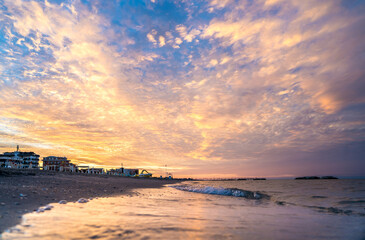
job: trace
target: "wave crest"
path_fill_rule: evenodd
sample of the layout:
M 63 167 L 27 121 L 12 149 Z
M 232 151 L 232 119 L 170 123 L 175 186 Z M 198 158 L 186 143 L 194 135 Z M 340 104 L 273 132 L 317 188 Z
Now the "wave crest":
M 249 191 L 240 189 L 232 188 L 224 188 L 208 186 L 194 185 L 196 186 L 186 185 L 177 185 L 175 186 L 169 186 L 171 187 L 180 190 L 184 191 L 200 193 L 207 194 L 219 195 L 228 196 L 240 197 L 248 199 L 269 199 L 269 196 L 265 194 L 258 192 Z

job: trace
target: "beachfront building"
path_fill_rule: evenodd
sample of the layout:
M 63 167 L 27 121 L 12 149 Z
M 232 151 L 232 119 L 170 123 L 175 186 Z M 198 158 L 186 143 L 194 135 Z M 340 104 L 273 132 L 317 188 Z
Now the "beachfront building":
M 69 164 L 69 168 L 68 168 L 70 172 L 78 172 L 78 166 L 77 165 L 70 162 Z
M 91 167 L 87 166 L 83 166 L 79 165 L 78 168 L 78 172 L 83 173 L 89 173 L 89 168 Z
M 139 169 L 124 169 L 124 176 L 137 176 L 139 172 Z
M 99 174 L 97 175 L 103 174 L 105 173 L 103 168 L 99 168 L 91 167 L 91 168 L 88 166 L 78 166 L 78 172 L 82 173 L 91 174 Z
M 11 152 L 5 152 L 2 154 L 0 154 L 0 167 L 11 168 L 24 169 L 26 168 L 37 169 L 39 165 L 39 157 L 41 157 L 33 152 L 23 152 L 19 151 L 19 146 L 17 146 L 17 151 Z
M 129 176 L 129 177 L 132 176 L 138 176 L 139 172 L 139 169 L 132 169 L 120 168 L 118 169 L 111 169 L 107 171 L 107 174 L 110 175 Z
M 48 156 L 43 158 L 43 170 L 47 170 L 65 172 L 76 172 L 77 170 L 77 166 L 74 164 L 70 163 L 70 160 L 69 160 L 65 157 Z
M 89 174 L 104 174 L 104 169 L 102 168 L 90 168 L 89 170 Z
M 107 175 L 117 175 L 122 176 L 124 171 L 124 168 L 121 168 L 117 169 L 111 169 L 106 172 Z

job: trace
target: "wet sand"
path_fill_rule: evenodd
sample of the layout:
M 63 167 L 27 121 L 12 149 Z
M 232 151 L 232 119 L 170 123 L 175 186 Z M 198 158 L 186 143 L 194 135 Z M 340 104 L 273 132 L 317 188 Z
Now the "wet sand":
M 50 203 L 56 203 L 62 200 L 71 201 L 76 201 L 81 198 L 102 197 L 112 196 L 124 194 L 133 189 L 138 188 L 151 188 L 162 187 L 163 185 L 178 182 L 174 180 L 146 179 L 132 178 L 116 176 L 79 174 L 73 173 L 65 173 L 46 171 L 32 170 L 0 169 L 0 234 L 8 228 L 20 223 L 22 215 L 37 210 L 40 206 L 44 206 Z

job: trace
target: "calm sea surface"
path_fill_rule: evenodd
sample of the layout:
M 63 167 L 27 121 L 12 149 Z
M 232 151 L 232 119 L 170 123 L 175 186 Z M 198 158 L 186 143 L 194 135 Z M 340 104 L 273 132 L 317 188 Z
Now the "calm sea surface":
M 45 212 L 26 214 L 23 218 L 23 223 L 10 229 L 2 235 L 3 239 L 156 239 L 160 238 L 167 239 L 365 239 L 365 180 L 268 180 L 264 181 L 212 181 L 190 182 L 168 186 L 161 189 L 139 189 L 128 195 L 116 197 L 94 199 L 86 203 L 50 204 L 55 207 Z

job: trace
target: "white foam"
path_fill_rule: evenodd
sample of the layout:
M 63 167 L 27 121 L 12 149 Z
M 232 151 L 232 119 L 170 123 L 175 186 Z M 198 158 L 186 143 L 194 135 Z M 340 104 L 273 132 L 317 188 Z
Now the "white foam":
M 238 189 L 225 188 L 208 186 L 194 185 L 195 186 L 189 185 L 178 185 L 176 186 L 170 186 L 176 189 L 184 191 L 200 193 L 207 194 L 219 195 L 228 196 L 241 197 L 251 199 L 261 199 L 264 195 L 257 192 L 254 192 Z

